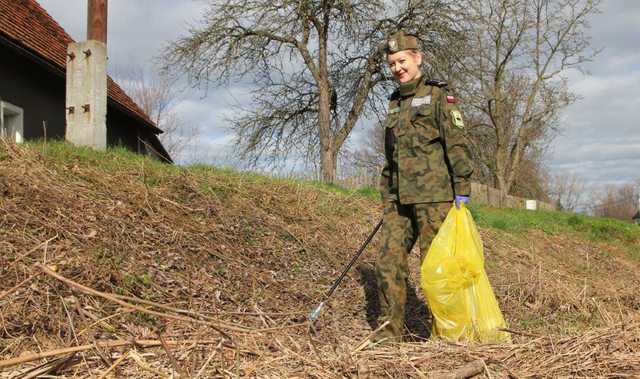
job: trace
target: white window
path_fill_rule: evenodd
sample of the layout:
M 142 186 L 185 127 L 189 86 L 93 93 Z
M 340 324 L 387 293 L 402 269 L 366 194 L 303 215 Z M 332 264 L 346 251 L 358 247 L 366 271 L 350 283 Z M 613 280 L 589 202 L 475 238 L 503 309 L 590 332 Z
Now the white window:
M 18 143 L 23 143 L 23 110 L 19 107 L 4 101 L 0 101 L 0 137 Z

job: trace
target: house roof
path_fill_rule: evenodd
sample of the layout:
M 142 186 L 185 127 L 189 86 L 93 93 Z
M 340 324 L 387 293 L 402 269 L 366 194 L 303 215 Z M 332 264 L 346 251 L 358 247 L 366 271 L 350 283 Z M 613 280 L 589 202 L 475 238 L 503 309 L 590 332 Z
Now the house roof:
M 62 74 L 66 74 L 67 45 L 74 41 L 58 23 L 34 0 L 0 0 L 0 37 L 4 37 L 42 58 L 49 63 L 61 70 Z M 107 81 L 107 89 L 108 97 L 127 112 L 131 113 L 150 127 L 157 133 L 162 132 L 142 109 L 108 76 Z

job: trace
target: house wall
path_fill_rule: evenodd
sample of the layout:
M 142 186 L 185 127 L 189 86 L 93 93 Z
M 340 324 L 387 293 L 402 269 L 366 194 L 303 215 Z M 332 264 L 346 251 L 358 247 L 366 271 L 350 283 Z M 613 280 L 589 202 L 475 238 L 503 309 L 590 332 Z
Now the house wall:
M 24 115 L 23 133 L 25 139 L 36 139 L 44 137 L 43 121 L 46 121 L 46 138 L 51 139 L 65 139 L 65 78 L 60 74 L 55 73 L 41 64 L 26 56 L 18 50 L 4 43 L 0 43 L 0 98 L 23 109 Z M 147 153 L 143 143 L 138 142 L 138 136 L 150 144 L 157 143 L 157 138 L 146 125 L 121 110 L 110 100 L 107 106 L 107 146 L 120 145 L 138 153 Z
M 28 58 L 17 53 L 12 49 L 0 43 L 0 98 L 23 109 L 23 131 L 25 139 L 32 139 L 44 137 L 43 122 L 46 121 L 47 138 L 64 138 L 65 116 L 64 112 L 65 102 L 64 96 L 65 88 L 65 79 L 61 76 L 57 76 L 33 63 Z
M 106 120 L 107 124 L 107 146 L 123 146 L 140 153 L 145 151 L 138 148 L 139 125 L 135 122 L 127 115 L 115 109 L 113 105 L 109 104 L 108 103 Z

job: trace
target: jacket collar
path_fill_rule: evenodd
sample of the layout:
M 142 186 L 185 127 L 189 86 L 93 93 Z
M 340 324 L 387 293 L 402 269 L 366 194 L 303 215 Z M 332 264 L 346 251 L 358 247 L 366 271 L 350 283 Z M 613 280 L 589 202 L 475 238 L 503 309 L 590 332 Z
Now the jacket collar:
M 399 92 L 402 98 L 403 97 L 414 96 L 419 85 L 423 80 L 425 76 L 420 76 L 420 77 L 411 81 L 406 83 L 400 84 L 399 88 Z

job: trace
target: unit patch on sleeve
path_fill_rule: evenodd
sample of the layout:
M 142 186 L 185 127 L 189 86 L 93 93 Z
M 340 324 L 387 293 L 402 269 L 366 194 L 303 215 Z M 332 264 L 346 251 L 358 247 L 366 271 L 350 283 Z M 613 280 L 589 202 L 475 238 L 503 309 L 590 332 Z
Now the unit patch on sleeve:
M 452 121 L 454 125 L 455 126 L 462 129 L 463 127 L 464 129 L 464 124 L 461 113 L 457 110 L 452 110 L 451 113 Z

